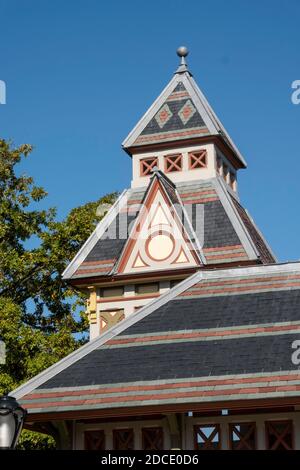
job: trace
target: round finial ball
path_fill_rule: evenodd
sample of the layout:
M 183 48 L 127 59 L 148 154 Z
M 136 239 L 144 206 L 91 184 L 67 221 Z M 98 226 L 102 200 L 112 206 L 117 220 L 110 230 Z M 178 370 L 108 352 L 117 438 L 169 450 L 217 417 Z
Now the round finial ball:
M 187 48 L 188 47 L 182 46 L 178 48 L 176 52 L 179 57 L 185 57 L 187 56 L 189 52 Z

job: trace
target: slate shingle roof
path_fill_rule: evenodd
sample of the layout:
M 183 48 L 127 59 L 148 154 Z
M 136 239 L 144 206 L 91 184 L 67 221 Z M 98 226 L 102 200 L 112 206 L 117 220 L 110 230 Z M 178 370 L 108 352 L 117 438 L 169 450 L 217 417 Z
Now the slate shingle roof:
M 214 136 L 224 142 L 234 153 L 237 165 L 241 168 L 246 168 L 246 163 L 242 156 L 221 122 L 194 80 L 191 73 L 187 70 L 180 70 L 178 69 L 166 87 L 146 112 L 134 128 L 129 134 L 122 144 L 124 149 L 130 154 L 134 148 L 142 146 L 155 144 L 156 145 L 167 142 L 182 141 L 195 138 L 200 139 L 203 137 Z
M 162 105 L 156 114 L 145 127 L 134 143 L 134 145 L 140 144 L 170 141 L 187 138 L 190 135 L 194 137 L 199 136 L 208 135 L 209 131 L 204 121 L 191 97 L 187 91 L 183 83 L 180 81 L 173 91 Z M 190 113 L 190 117 L 187 116 L 187 119 L 182 118 L 185 105 Z M 161 113 L 166 117 L 165 121 L 161 121 L 160 118 Z
M 263 263 L 270 263 L 274 262 L 274 258 L 262 236 L 257 229 L 254 224 L 247 212 L 235 198 L 232 198 L 234 204 L 237 209 L 240 216 L 246 228 L 259 252 L 261 259 Z
M 196 274 L 171 291 L 165 301 L 161 298 L 123 322 L 107 341 L 95 347 L 63 370 L 54 374 L 20 400 L 32 413 L 73 410 L 114 408 L 119 407 L 182 403 L 198 403 L 227 400 L 286 397 L 300 397 L 300 372 L 292 360 L 293 342 L 299 338 L 300 328 L 300 264 L 296 264 L 241 268 Z M 154 303 L 160 302 L 155 309 Z

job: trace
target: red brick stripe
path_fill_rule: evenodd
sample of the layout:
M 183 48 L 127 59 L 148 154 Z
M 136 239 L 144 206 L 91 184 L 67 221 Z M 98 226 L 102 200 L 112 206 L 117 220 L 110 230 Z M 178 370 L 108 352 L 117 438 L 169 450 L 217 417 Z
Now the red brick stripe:
M 111 264 L 115 263 L 116 259 L 109 259 L 107 260 L 96 261 L 84 262 L 80 265 L 83 266 L 89 266 L 98 265 L 107 264 Z
M 145 336 L 130 338 L 122 338 L 122 337 L 110 340 L 106 344 L 112 345 L 125 344 L 143 343 L 147 343 L 155 341 L 174 340 L 186 339 L 218 337 L 247 334 L 252 335 L 259 333 L 263 333 L 278 332 L 300 330 L 300 325 L 283 325 L 281 326 L 255 327 L 240 328 L 233 330 L 214 330 L 207 332 L 174 333 L 162 335 Z
M 205 390 L 199 391 L 191 391 L 171 393 L 144 395 L 140 394 L 139 395 L 116 397 L 109 397 L 88 399 L 64 401 L 36 403 L 32 403 L 26 404 L 26 408 L 30 409 L 39 408 L 62 407 L 71 406 L 89 405 L 111 403 L 129 402 L 136 401 L 164 400 L 166 399 L 189 398 L 197 397 L 198 398 L 237 395 L 242 395 L 254 393 L 267 393 L 287 391 L 300 391 L 300 385 L 291 385 L 289 386 L 285 385 L 283 386 L 274 386 L 254 387 L 235 389 Z
M 128 200 L 127 204 L 130 205 L 136 204 L 140 204 L 142 200 L 140 199 L 138 200 Z
M 247 286 L 230 288 L 218 289 L 205 289 L 189 291 L 183 292 L 180 296 L 202 295 L 207 294 L 233 293 L 242 292 L 248 292 L 261 290 L 266 289 L 270 289 L 294 287 L 300 287 L 300 282 L 296 283 L 273 284 L 260 285 L 245 287 Z
M 200 203 L 211 202 L 220 200 L 216 197 L 211 197 L 209 198 L 200 198 L 187 201 L 184 201 L 184 205 L 186 205 Z
M 204 248 L 204 252 L 206 253 L 210 252 L 221 251 L 234 250 L 243 248 L 243 246 L 241 245 L 232 245 L 234 246 L 217 247 L 208 248 Z
M 208 129 L 206 128 L 202 128 L 200 129 L 192 129 L 188 131 L 186 131 L 180 132 L 180 131 L 167 134 L 164 133 L 160 134 L 145 136 L 139 136 L 134 143 L 134 144 L 153 141 L 160 140 L 170 139 L 178 137 L 183 137 L 198 134 L 203 134 L 208 133 Z
M 222 259 L 234 258 L 243 257 L 247 256 L 245 251 L 238 253 L 237 252 L 233 253 L 222 254 L 214 255 L 206 255 L 206 258 L 207 260 Z
M 120 393 L 129 392 L 154 391 L 183 388 L 232 385 L 251 384 L 256 384 L 268 382 L 278 382 L 282 381 L 286 382 L 300 380 L 300 374 L 291 374 L 287 375 L 278 375 L 259 377 L 232 378 L 228 379 L 209 379 L 201 381 L 189 381 L 185 382 L 164 384 L 144 385 L 138 385 L 114 387 L 110 387 L 98 389 L 93 389 L 77 390 L 70 392 L 69 391 L 57 392 L 35 393 L 29 394 L 23 397 L 23 400 L 52 398 L 56 398 L 70 396 L 69 397 L 93 394 Z
M 124 296 L 113 297 L 109 298 L 109 297 L 102 298 L 99 300 L 97 300 L 97 303 L 103 303 L 119 301 L 123 301 L 123 302 L 131 300 L 135 300 L 150 299 L 155 298 L 160 296 L 160 293 L 151 293 L 153 294 L 136 295 L 124 297 Z
M 211 195 L 216 195 L 216 192 L 213 190 L 208 190 L 204 191 L 199 191 L 195 192 L 185 193 L 180 194 L 181 198 L 187 198 L 197 196 L 206 195 L 213 194 Z
M 169 96 L 166 101 L 171 101 L 175 99 L 176 98 L 183 97 L 181 98 L 188 97 L 189 97 L 189 93 L 187 91 L 184 91 L 180 92 L 175 92 L 170 95 Z
M 81 274 L 92 273 L 98 273 L 103 272 L 110 271 L 113 265 L 102 268 L 86 269 L 78 269 L 75 273 L 75 275 Z
M 260 283 L 275 281 L 279 281 L 291 279 L 300 279 L 300 275 L 293 275 L 278 276 L 264 277 L 250 277 L 242 279 L 237 279 L 217 280 L 209 280 L 202 282 L 195 284 L 194 287 L 206 287 L 228 285 L 239 284 Z M 218 250 L 223 250 L 223 248 L 218 248 Z

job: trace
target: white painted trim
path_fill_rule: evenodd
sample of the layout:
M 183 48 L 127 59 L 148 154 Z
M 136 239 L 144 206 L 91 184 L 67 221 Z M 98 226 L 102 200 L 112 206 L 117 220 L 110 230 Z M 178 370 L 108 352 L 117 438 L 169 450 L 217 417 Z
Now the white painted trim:
M 62 274 L 62 279 L 70 279 L 75 272 L 93 248 L 97 242 L 101 237 L 105 231 L 112 222 L 120 210 L 125 204 L 127 202 L 127 198 L 124 196 L 131 191 L 127 189 L 123 191 L 119 197 L 113 205 L 109 210 L 106 215 L 98 224 L 95 229 L 87 240 L 70 263 L 66 268 Z
M 117 274 L 119 267 L 119 266 L 123 258 L 123 256 L 127 249 L 127 247 L 130 241 L 130 234 L 135 232 L 135 231 L 140 219 L 140 215 L 144 202 L 147 198 L 150 191 L 154 183 L 155 178 L 152 176 L 150 180 L 150 182 L 145 192 L 141 202 L 139 203 L 140 209 L 138 212 L 130 233 L 126 242 L 123 247 L 116 264 L 115 265 L 112 272 Z
M 190 77 L 189 79 L 191 83 L 194 88 L 195 92 L 199 97 L 203 104 L 207 109 L 207 110 L 215 124 L 217 130 L 223 132 L 225 136 L 228 140 L 232 147 L 243 164 L 247 167 L 247 164 L 245 160 L 232 140 L 229 134 L 226 130 L 224 126 L 213 110 L 213 109 L 209 103 L 205 96 L 200 89 L 193 77 Z
M 278 262 L 277 258 L 272 249 L 257 225 L 256 224 L 254 220 L 246 208 L 244 208 L 244 209 L 248 216 L 254 227 L 261 237 L 270 253 L 273 257 L 276 263 L 277 262 Z
M 239 267 L 228 269 L 217 270 L 211 271 L 205 271 L 203 278 L 203 280 L 229 278 L 234 277 L 253 276 L 265 274 L 276 274 L 280 272 L 283 273 L 292 273 L 300 271 L 300 262 L 298 261 L 296 262 L 292 262 L 277 264 L 264 265 L 260 265 L 245 267 Z
M 185 87 L 197 108 L 197 109 L 205 124 L 211 134 L 218 134 L 218 130 L 210 116 L 200 97 L 198 93 L 196 93 L 191 81 L 192 81 L 192 79 L 189 74 L 186 74 L 182 75 L 182 81 Z
M 175 187 L 175 191 L 181 206 L 184 215 L 184 219 L 188 225 L 191 233 L 196 243 L 192 243 L 192 244 L 195 250 L 195 246 L 196 244 L 196 248 L 195 252 L 197 253 L 197 249 L 199 253 L 198 258 L 200 258 L 200 263 L 204 264 L 205 266 L 207 263 L 207 261 L 197 236 L 193 228 L 192 223 L 183 204 L 179 193 L 177 187 Z M 190 237 L 188 233 L 189 239 Z
M 194 243 L 192 241 L 189 234 L 185 228 L 186 227 L 183 227 L 197 255 L 198 259 L 200 263 L 206 264 L 206 260 L 203 252 L 198 241 L 196 234 L 193 229 L 190 219 L 187 214 L 176 186 L 173 182 L 169 183 L 164 176 L 165 175 L 160 175 L 159 178 L 160 180 L 164 180 L 166 184 L 169 184 L 174 190 L 178 199 L 180 205 L 184 214 L 185 219 L 189 225 L 189 229 L 191 230 L 191 234 L 193 235 L 198 250 L 200 254 L 200 257 L 199 255 L 195 249 Z M 174 206 L 167 192 L 165 190 L 165 193 L 168 199 L 171 206 Z M 177 219 L 178 217 L 178 222 L 181 223 L 180 218 L 176 211 Z M 163 182 L 162 187 L 164 184 Z

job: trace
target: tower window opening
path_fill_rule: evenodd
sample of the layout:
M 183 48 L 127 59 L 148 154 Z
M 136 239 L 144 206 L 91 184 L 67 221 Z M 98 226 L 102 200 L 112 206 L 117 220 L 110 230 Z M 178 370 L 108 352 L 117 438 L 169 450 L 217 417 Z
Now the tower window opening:
M 100 291 L 100 296 L 104 298 L 119 297 L 123 296 L 124 294 L 124 287 L 120 286 L 122 287 L 112 287 L 102 288 Z
M 229 170 L 228 166 L 225 164 L 223 164 L 223 177 L 226 182 L 228 182 L 228 178 Z
M 135 287 L 135 291 L 137 295 L 142 295 L 154 293 L 159 292 L 159 284 L 157 283 L 151 283 L 147 284 L 137 284 Z
M 280 421 L 270 421 L 265 423 L 266 431 L 266 446 L 267 450 L 293 450 L 294 446 L 293 423 L 291 420 L 284 420 Z
M 222 175 L 223 169 L 223 165 L 222 158 L 218 156 L 217 159 L 217 173 L 220 175 Z
M 231 172 L 230 173 L 229 179 L 230 185 L 230 186 L 235 192 L 236 186 L 236 177 L 235 173 Z

